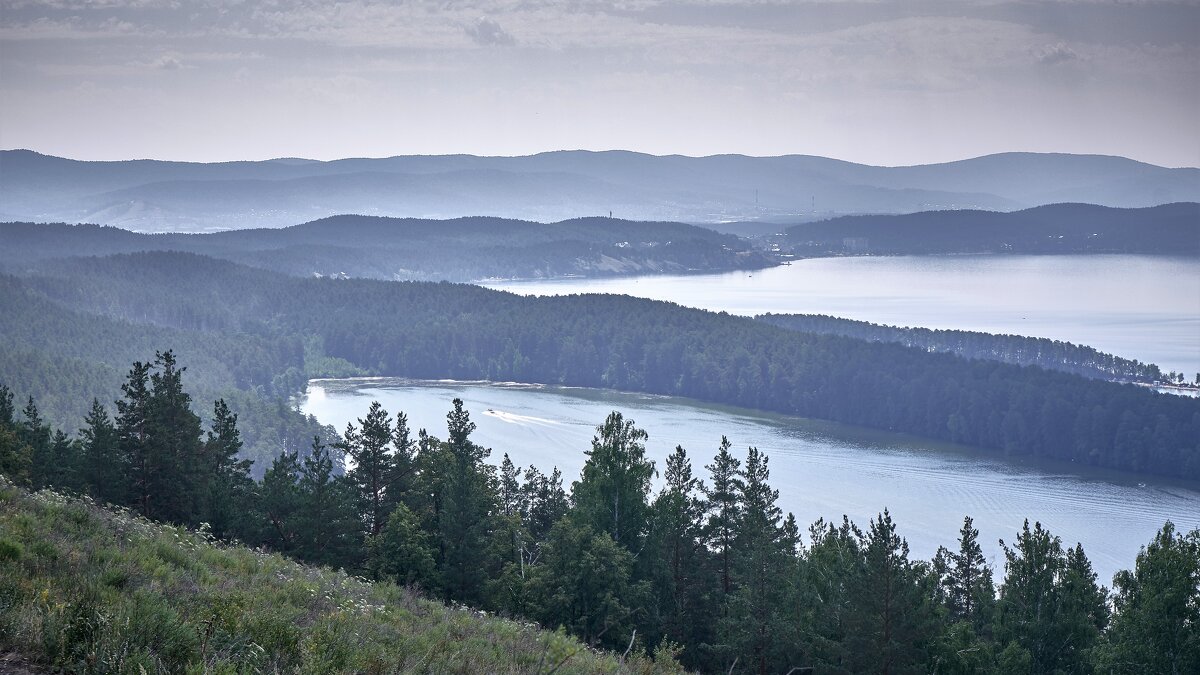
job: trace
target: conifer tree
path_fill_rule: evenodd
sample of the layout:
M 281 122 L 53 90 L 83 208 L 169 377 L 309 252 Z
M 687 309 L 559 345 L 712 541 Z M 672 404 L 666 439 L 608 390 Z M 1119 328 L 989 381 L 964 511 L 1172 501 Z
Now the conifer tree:
M 391 465 L 391 455 L 389 445 L 392 440 L 392 429 L 389 415 L 378 401 L 373 401 L 365 418 L 358 418 L 359 428 L 355 428 L 353 424 L 348 424 L 340 446 L 356 464 L 347 475 L 356 488 L 367 516 L 367 532 L 369 537 L 375 537 L 383 527 L 387 517 L 385 496 Z
M 1175 675 L 1200 672 L 1200 530 L 1193 530 L 1186 534 L 1179 534 L 1169 520 L 1138 555 L 1133 569 L 1119 571 L 1114 579 L 1114 599 L 1115 614 L 1103 645 L 1099 650 L 1097 672 L 1130 675 L 1145 673 L 1161 673 Z
M 733 549 L 732 573 L 735 589 L 727 601 L 728 607 L 721 631 L 746 670 L 762 674 L 772 670 L 772 659 L 777 647 L 776 636 L 788 633 L 791 618 L 785 611 L 791 559 L 782 527 L 782 512 L 777 505 L 778 491 L 769 486 L 768 458 L 752 446 L 740 475 L 739 515 Z
M 986 633 L 989 627 L 995 602 L 995 590 L 992 578 L 992 572 L 984 557 L 978 541 L 978 530 L 974 527 L 972 518 L 966 516 L 960 534 L 958 551 L 948 553 L 948 565 L 944 581 L 946 600 L 950 621 L 967 621 L 976 633 L 982 635 Z
M 862 542 L 863 564 L 862 584 L 857 590 L 854 611 L 853 629 L 848 636 L 848 648 L 852 656 L 853 669 L 859 672 L 900 673 L 920 673 L 926 670 L 924 665 L 928 647 L 935 630 L 932 594 L 927 594 L 922 584 L 924 573 L 923 565 L 910 562 L 907 542 L 899 536 L 889 512 L 885 509 L 871 524 Z
M 13 392 L 0 383 L 0 473 L 17 485 L 29 485 L 32 460 L 32 448 L 26 443 L 18 432 L 13 401 Z
M 80 431 L 80 435 L 83 440 L 83 454 L 82 465 L 90 486 L 90 492 L 98 501 L 116 504 L 127 504 L 129 490 L 127 457 L 120 452 L 119 435 L 107 411 L 95 398 L 85 421 L 85 425 Z
M 702 497 L 704 484 L 693 476 L 691 463 L 684 449 L 678 445 L 666 461 L 664 488 L 652 503 L 650 536 L 653 570 L 649 576 L 653 583 L 661 637 L 680 645 L 698 645 L 712 641 L 711 621 L 706 620 L 710 613 L 708 603 L 711 589 L 707 588 L 707 552 L 702 535 L 703 522 L 707 507 Z M 680 659 L 687 664 L 696 662 L 695 650 L 686 648 Z
M 305 505 L 305 497 L 298 485 L 300 466 L 297 451 L 284 451 L 275 458 L 270 468 L 266 471 L 259 490 L 261 496 L 260 505 L 266 521 L 261 539 L 276 551 L 287 554 L 294 554 L 301 545 L 299 538 L 303 525 L 300 514 Z
M 1090 652 L 1107 620 L 1106 591 L 1095 584 L 1095 576 L 1080 546 L 1064 553 L 1059 537 L 1052 535 L 1037 522 L 1031 531 L 1027 520 L 1012 549 L 1002 543 L 1006 559 L 1006 575 L 1000 590 L 996 613 L 995 634 L 998 646 L 1003 647 L 999 657 L 1002 668 L 1010 670 L 1025 663 L 1034 672 L 1082 673 L 1090 671 Z
M 299 532 L 304 533 L 298 543 L 299 555 L 308 561 L 331 566 L 352 567 L 358 565 L 363 556 L 363 522 L 356 507 L 354 493 L 346 478 L 334 475 L 334 463 L 327 446 L 322 443 L 319 436 L 314 436 L 310 450 L 298 466 L 297 485 L 302 503 L 297 518 Z
M 155 519 L 194 525 L 198 524 L 205 484 L 204 476 L 202 430 L 201 420 L 191 409 L 191 396 L 183 389 L 182 376 L 186 369 L 178 366 L 174 353 L 169 351 L 156 353 L 155 371 L 150 373 L 149 414 L 146 449 L 151 458 L 154 469 L 145 476 L 146 492 L 145 515 Z
M 237 425 L 238 416 L 230 410 L 223 398 L 214 403 L 213 420 L 204 448 L 204 486 L 206 490 L 203 519 L 210 524 L 214 534 L 223 537 L 245 532 L 244 516 L 250 506 L 254 484 L 250 477 L 251 460 L 238 460 L 243 445 Z
M 151 453 L 149 441 L 151 419 L 151 398 L 149 383 L 150 364 L 138 361 L 133 364 L 121 388 L 124 395 L 123 399 L 116 401 L 117 414 L 116 423 L 120 451 L 129 467 L 129 502 L 144 516 L 148 516 L 150 512 L 152 477 L 157 468 L 157 458 Z
M 30 481 L 35 490 L 52 485 L 57 468 L 54 461 L 52 443 L 52 433 L 50 427 L 42 419 L 38 408 L 33 398 L 29 397 L 22 413 L 24 420 L 17 425 L 18 437 L 22 444 L 30 448 Z
M 445 444 L 445 478 L 438 521 L 438 533 L 442 543 L 441 576 L 447 598 L 470 604 L 478 604 L 482 594 L 486 570 L 491 563 L 484 555 L 492 527 L 490 519 L 497 497 L 493 471 L 483 463 L 491 451 L 472 442 L 469 436 L 476 429 L 460 399 L 453 399 L 453 409 L 447 414 L 448 438 Z
M 404 503 L 409 505 L 410 509 L 415 506 L 417 496 L 413 494 L 418 478 L 417 443 L 413 438 L 406 413 L 397 411 L 392 440 L 393 449 L 385 478 L 386 486 L 384 497 L 385 507 L 389 512 L 399 504 Z
M 712 464 L 705 467 L 710 473 L 710 488 L 705 492 L 711 512 L 704 532 L 706 539 L 717 551 L 722 593 L 728 595 L 733 589 L 731 572 L 733 547 L 741 511 L 740 497 L 744 487 L 739 471 L 740 462 L 729 453 L 731 442 L 723 436 Z

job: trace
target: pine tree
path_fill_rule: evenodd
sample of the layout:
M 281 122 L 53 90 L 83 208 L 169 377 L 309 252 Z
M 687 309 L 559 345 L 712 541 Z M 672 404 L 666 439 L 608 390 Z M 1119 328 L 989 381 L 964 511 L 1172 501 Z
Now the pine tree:
M 1119 571 L 1114 579 L 1114 616 L 1104 644 L 1099 651 L 1097 672 L 1131 675 L 1146 673 L 1177 675 L 1200 672 L 1200 530 L 1193 530 L 1186 534 L 1178 534 L 1169 520 L 1147 545 L 1138 554 L 1134 569 Z
M 928 646 L 934 635 L 935 629 L 932 594 L 927 594 L 922 582 L 925 573 L 924 566 L 910 562 L 908 544 L 898 533 L 887 509 L 873 520 L 861 545 L 863 556 L 863 575 L 854 606 L 854 629 L 850 633 L 848 643 L 855 671 L 891 674 L 924 672 Z
M 438 523 L 438 534 L 442 543 L 441 575 L 447 598 L 469 604 L 478 604 L 482 594 L 486 571 L 493 561 L 486 560 L 485 553 L 492 529 L 490 517 L 497 499 L 494 474 L 483 462 L 491 452 L 473 442 L 469 438 L 475 427 L 460 399 L 453 399 L 453 409 L 447 414 L 448 438 L 445 444 L 445 477 Z
M 319 436 L 314 436 L 309 452 L 299 464 L 297 481 L 301 502 L 297 518 L 298 530 L 303 533 L 297 543 L 299 556 L 310 562 L 330 566 L 352 568 L 360 563 L 364 555 L 363 545 L 364 539 L 363 522 L 356 507 L 354 492 L 346 478 L 334 475 L 334 463 L 328 448 L 321 441 Z
M 215 536 L 224 537 L 239 533 L 244 534 L 248 531 L 244 517 L 250 506 L 254 484 L 250 476 L 251 461 L 237 459 L 243 445 L 237 425 L 238 414 L 232 412 L 224 400 L 219 398 L 214 404 L 213 421 L 204 446 L 204 479 L 206 494 L 202 518 L 209 523 Z
M 680 658 L 685 663 L 694 663 L 698 660 L 694 648 L 689 650 L 685 645 L 698 645 L 712 641 L 711 621 L 705 620 L 709 614 L 707 579 L 707 552 L 702 536 L 702 526 L 707 507 L 702 497 L 704 483 L 693 476 L 690 460 L 682 447 L 678 445 L 666 461 L 664 488 L 651 505 L 650 552 L 648 559 L 654 567 L 648 577 L 652 580 L 661 637 L 686 647 Z
M 117 414 L 116 423 L 120 451 L 129 467 L 129 504 L 135 506 L 144 517 L 150 514 L 152 477 L 157 468 L 157 458 L 151 453 L 149 438 L 151 396 L 149 386 L 150 363 L 134 362 L 121 388 L 124 394 L 124 399 L 116 401 Z
M 744 487 L 739 471 L 740 462 L 729 453 L 731 442 L 723 436 L 717 453 L 712 464 L 705 467 L 711 474 L 711 486 L 705 493 L 709 505 L 710 515 L 704 533 L 707 541 L 716 549 L 720 569 L 721 591 L 727 596 L 733 589 L 731 574 L 733 544 L 736 537 L 741 510 L 740 497 Z
M 944 580 L 947 607 L 950 621 L 964 621 L 970 624 L 978 635 L 985 635 L 991 622 L 995 599 L 995 590 L 992 578 L 992 572 L 984 557 L 978 541 L 978 530 L 974 528 L 972 518 L 966 516 L 960 533 L 959 550 L 948 554 L 948 567 Z
M 120 450 L 120 437 L 106 410 L 99 401 L 94 399 L 90 410 L 85 419 L 85 426 L 80 431 L 80 435 L 83 440 L 83 454 L 82 465 L 90 486 L 90 492 L 94 498 L 102 502 L 117 504 L 127 504 L 129 491 L 127 458 Z
M 367 515 L 369 537 L 375 537 L 383 527 L 387 516 L 385 494 L 392 462 L 389 445 L 392 440 L 392 428 L 388 414 L 378 401 L 373 401 L 365 418 L 358 418 L 359 428 L 355 428 L 353 424 L 348 424 L 340 446 L 356 464 L 347 475 L 357 489 Z
M 179 367 L 172 351 L 156 353 L 155 370 L 150 375 L 149 415 L 145 447 L 152 460 L 153 470 L 145 476 L 146 496 L 144 515 L 154 519 L 193 525 L 198 525 L 203 499 L 205 468 L 202 461 L 203 449 L 201 419 L 190 409 L 191 397 L 183 390 L 182 377 L 187 368 Z
M 842 674 L 854 672 L 849 636 L 857 629 L 858 620 L 856 603 L 866 575 L 862 543 L 865 537 L 858 527 L 844 516 L 839 527 L 820 519 L 809 528 L 810 547 L 804 564 L 799 571 L 801 596 L 795 606 L 801 625 L 802 640 L 798 650 L 800 658 L 809 659 L 815 671 Z
M 999 590 L 995 630 L 998 645 L 1013 654 L 1008 645 L 1027 653 L 1029 662 L 1036 672 L 1052 672 L 1058 645 L 1053 637 L 1056 619 L 1057 599 L 1055 584 L 1064 562 L 1060 539 L 1052 535 L 1037 522 L 1031 531 L 1027 519 L 1012 548 L 1001 542 L 1006 560 L 1006 571 L 1004 581 Z
M 0 473 L 17 485 L 29 485 L 32 460 L 32 448 L 26 443 L 18 432 L 13 401 L 13 393 L 5 386 L 0 383 Z
M 385 508 L 388 512 L 401 503 L 407 504 L 410 508 L 414 508 L 417 500 L 414 494 L 418 478 L 417 443 L 412 438 L 407 416 L 404 412 L 397 412 L 392 439 L 393 449 L 385 479 L 386 485 L 384 497 Z
M 266 472 L 259 489 L 261 496 L 260 502 L 265 521 L 264 530 L 260 537 L 273 550 L 287 554 L 294 554 L 300 545 L 299 538 L 303 529 L 300 513 L 306 501 L 298 485 L 300 466 L 297 452 L 284 451 L 275 458 L 271 466 Z
M 1067 550 L 1065 564 L 1057 586 L 1058 604 L 1058 633 L 1061 637 L 1061 646 L 1057 659 L 1061 672 L 1081 674 L 1092 673 L 1093 652 L 1109 620 L 1108 596 L 1107 589 L 1096 584 L 1097 577 L 1080 543 L 1073 548 Z
M 53 484 L 56 469 L 53 454 L 51 429 L 42 419 L 34 399 L 30 396 L 22 412 L 24 421 L 17 424 L 17 432 L 20 443 L 30 448 L 30 480 L 34 489 L 41 489 Z
M 777 636 L 790 633 L 791 618 L 785 611 L 791 560 L 782 526 L 782 512 L 777 505 L 778 491 L 769 486 L 768 458 L 752 446 L 748 452 L 744 467 L 740 474 L 740 510 L 733 550 L 732 573 L 735 591 L 727 602 L 727 611 L 722 626 L 724 641 L 730 645 L 745 669 L 762 674 L 779 668 L 782 664 L 773 662 Z
M 1027 520 L 1012 549 L 1002 543 L 1006 559 L 1006 575 L 1000 591 L 996 612 L 995 633 L 997 644 L 1004 647 L 999 657 L 1003 668 L 1012 669 L 1011 663 L 1028 663 L 1032 672 L 1090 673 L 1090 653 L 1107 621 L 1106 590 L 1095 585 L 1095 575 L 1080 546 L 1064 552 L 1059 538 L 1052 535 L 1037 522 L 1031 531 Z

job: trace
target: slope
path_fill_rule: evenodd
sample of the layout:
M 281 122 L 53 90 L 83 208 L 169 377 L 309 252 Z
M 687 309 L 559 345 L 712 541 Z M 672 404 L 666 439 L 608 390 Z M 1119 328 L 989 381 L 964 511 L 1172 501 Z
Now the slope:
M 370 583 L 340 571 L 304 566 L 278 555 L 215 542 L 203 534 L 150 522 L 132 514 L 46 491 L 30 494 L 0 479 L 0 654 L 13 651 L 49 668 L 83 672 L 490 672 L 501 673 L 598 672 L 663 673 L 680 671 L 669 657 L 654 662 L 636 653 L 625 658 L 589 649 L 571 637 L 462 608 L 449 608 L 389 583 Z

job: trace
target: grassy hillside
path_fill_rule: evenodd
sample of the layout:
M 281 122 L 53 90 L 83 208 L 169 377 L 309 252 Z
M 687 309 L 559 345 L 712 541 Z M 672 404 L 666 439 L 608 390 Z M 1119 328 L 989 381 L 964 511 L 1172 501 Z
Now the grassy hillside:
M 303 566 L 278 555 L 215 543 L 208 537 L 47 491 L 30 494 L 12 486 L 0 476 L 0 655 L 16 652 L 33 663 L 70 672 L 202 672 L 209 673 L 264 672 L 330 673 L 457 672 L 533 673 L 604 672 L 650 673 L 679 671 L 671 658 L 656 662 L 632 653 L 626 657 L 596 651 L 563 634 L 461 608 L 449 608 L 391 584 L 367 582 L 338 571 Z

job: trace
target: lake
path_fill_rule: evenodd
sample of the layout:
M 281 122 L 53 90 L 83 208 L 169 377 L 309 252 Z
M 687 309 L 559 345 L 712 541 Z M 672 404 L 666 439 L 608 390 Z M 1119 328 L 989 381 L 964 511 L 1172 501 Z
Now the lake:
M 1043 337 L 1087 345 L 1115 355 L 1159 365 L 1163 372 L 1181 371 L 1191 380 L 1200 370 L 1200 260 L 1132 255 L 1082 255 L 1078 256 L 981 256 L 817 258 L 765 270 L 708 275 L 681 275 L 488 283 L 487 287 L 525 294 L 615 293 L 669 301 L 687 306 L 747 316 L 769 312 L 822 314 L 892 325 L 968 330 Z
M 476 425 L 475 442 L 494 449 L 490 461 L 498 464 L 506 451 L 517 465 L 534 465 L 548 473 L 553 465 L 562 469 L 567 486 L 578 476 L 596 428 L 612 410 L 618 410 L 649 432 L 648 454 L 662 470 L 667 455 L 678 443 L 687 448 L 697 474 L 703 477 L 723 434 L 729 437 L 740 458 L 750 445 L 770 455 L 771 484 L 780 491 L 779 506 L 794 513 L 803 529 L 820 517 L 839 521 L 844 513 L 861 526 L 887 506 L 916 558 L 930 559 L 938 545 L 954 546 L 964 514 L 974 517 L 985 552 L 1000 576 L 1004 559 L 996 540 L 1012 541 L 1025 518 L 1039 520 L 1068 545 L 1081 541 L 1102 582 L 1110 586 L 1113 572 L 1132 567 L 1137 552 L 1168 518 L 1181 529 L 1200 527 L 1200 485 L 1089 469 L 1065 464 L 1009 461 L 984 451 L 830 423 L 707 404 L 678 398 L 598 390 L 528 385 L 361 378 L 344 380 L 313 380 L 302 403 L 303 411 L 339 429 L 365 414 L 371 401 L 379 400 L 390 413 L 405 410 L 414 429 L 425 427 L 434 435 L 445 438 L 445 416 L 454 397 L 462 398 Z

